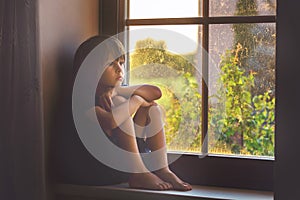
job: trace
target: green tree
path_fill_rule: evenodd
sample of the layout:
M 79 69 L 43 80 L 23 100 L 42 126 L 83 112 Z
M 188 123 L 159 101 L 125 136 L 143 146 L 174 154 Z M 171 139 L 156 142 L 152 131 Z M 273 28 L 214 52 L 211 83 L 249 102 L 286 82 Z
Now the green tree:
M 210 108 L 209 115 L 210 119 L 209 124 L 215 135 L 219 140 L 218 145 L 228 147 L 232 153 L 245 153 L 255 155 L 274 155 L 274 120 L 275 98 L 267 91 L 260 94 L 253 93 L 253 88 L 257 87 L 255 80 L 256 72 L 252 71 L 247 72 L 240 59 L 242 53 L 246 50 L 239 42 L 235 49 L 227 52 L 222 59 L 221 68 L 222 73 L 219 80 L 223 90 L 219 94 L 225 90 L 225 112 L 217 108 L 218 106 Z M 201 135 L 200 130 L 201 96 L 199 92 L 199 86 L 192 70 L 188 69 L 193 65 L 181 55 L 175 55 L 168 52 L 165 43 L 148 38 L 146 41 L 139 41 L 139 44 L 131 56 L 132 83 L 149 83 L 158 85 L 163 91 L 163 96 L 159 102 L 165 110 L 166 125 L 165 127 L 167 144 L 169 149 L 180 150 L 199 150 L 201 147 L 200 141 Z M 220 94 L 219 99 L 224 97 Z M 156 49 L 157 46 L 161 48 Z
M 136 83 L 149 83 L 157 85 L 162 89 L 163 95 L 158 103 L 164 107 L 166 118 L 166 124 L 165 128 L 167 144 L 169 149 L 179 150 L 180 149 L 184 150 L 200 148 L 200 142 L 196 143 L 196 138 L 199 138 L 200 130 L 199 126 L 201 109 L 201 97 L 196 79 L 194 75 L 195 69 L 189 60 L 193 59 L 193 54 L 185 55 L 180 55 L 169 52 L 164 41 L 157 41 L 151 38 L 146 38 L 148 39 L 138 41 L 134 51 L 131 55 L 130 70 L 131 82 Z
M 254 81 L 255 81 L 256 87 L 251 90 L 256 94 L 262 94 L 271 90 L 273 97 L 275 92 L 275 61 L 274 57 L 275 53 L 275 27 L 269 24 L 259 24 L 247 23 L 245 24 L 233 24 L 234 34 L 234 47 L 240 43 L 243 47 L 243 51 L 239 51 L 239 65 L 244 68 L 246 74 L 252 73 L 254 71 L 256 74 Z M 238 0 L 236 4 L 236 11 L 235 15 L 254 16 L 258 14 L 257 9 L 257 0 Z M 268 5 L 272 7 L 271 2 L 268 2 Z
M 188 72 L 194 75 L 195 69 L 191 61 L 193 60 L 193 54 L 183 55 L 174 54 L 167 51 L 167 47 L 166 43 L 162 40 L 158 41 L 151 38 L 145 38 L 147 39 L 137 41 L 135 46 L 135 50 L 131 56 L 131 60 L 130 67 L 133 70 L 138 67 L 142 66 L 147 65 L 154 70 L 164 65 L 175 70 L 180 73 Z M 160 75 L 156 73 L 152 73 L 148 71 L 148 76 L 155 77 Z
M 253 70 L 251 65 L 249 61 L 249 57 L 253 56 L 255 51 L 255 47 L 257 43 L 256 39 L 255 41 L 256 36 L 252 29 L 254 29 L 256 25 L 251 23 L 246 23 L 248 24 L 235 24 L 233 25 L 234 35 L 234 42 L 233 47 L 237 47 L 235 46 L 240 45 L 244 48 L 240 49 L 237 56 L 239 61 L 238 65 L 243 67 L 243 68 L 247 74 L 251 72 Z M 249 16 L 253 16 L 257 15 L 257 9 L 256 0 L 238 0 L 236 4 L 236 10 L 235 15 Z
M 166 41 L 157 41 L 151 38 L 146 38 L 148 39 L 136 41 L 135 50 L 132 56 L 130 62 L 131 60 L 130 66 L 132 70 L 133 68 L 148 64 L 156 63 L 165 64 L 167 55 L 166 50 L 167 46 L 165 42 Z
M 211 108 L 211 126 L 216 131 L 216 135 L 220 136 L 218 145 L 228 147 L 232 153 L 247 153 L 255 155 L 274 155 L 274 134 L 275 88 L 275 29 L 273 25 L 265 24 L 233 24 L 234 34 L 234 47 L 232 51 L 227 52 L 225 56 L 222 58 L 221 69 L 223 73 L 220 79 L 225 88 L 226 104 L 225 113 L 218 112 L 215 108 Z M 257 9 L 257 2 L 254 0 L 238 0 L 236 4 L 236 11 L 235 15 L 250 16 L 254 16 L 258 14 Z
M 232 153 L 248 153 L 254 155 L 265 155 L 274 156 L 274 123 L 275 99 L 270 96 L 270 93 L 266 92 L 261 95 L 256 95 L 251 92 L 252 88 L 255 87 L 254 77 L 254 73 L 246 74 L 244 69 L 240 67 L 239 57 L 240 53 L 243 49 L 241 45 L 237 45 L 236 49 L 226 54 L 221 65 L 222 74 L 220 78 L 220 82 L 225 90 L 225 113 L 220 113 L 219 109 L 211 109 L 211 125 L 215 131 L 215 135 L 220 136 L 219 139 L 220 143 L 225 143 L 227 147 L 229 147 Z

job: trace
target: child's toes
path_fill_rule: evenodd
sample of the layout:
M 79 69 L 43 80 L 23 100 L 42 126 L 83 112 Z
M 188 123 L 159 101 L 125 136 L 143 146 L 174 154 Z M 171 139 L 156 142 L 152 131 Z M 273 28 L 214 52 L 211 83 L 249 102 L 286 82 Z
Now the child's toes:
M 159 184 L 161 190 L 168 190 L 172 189 L 172 185 L 170 183 L 164 182 Z
M 187 190 L 192 190 L 192 188 L 190 184 L 183 182 L 179 184 L 177 188 L 178 190 L 189 191 Z

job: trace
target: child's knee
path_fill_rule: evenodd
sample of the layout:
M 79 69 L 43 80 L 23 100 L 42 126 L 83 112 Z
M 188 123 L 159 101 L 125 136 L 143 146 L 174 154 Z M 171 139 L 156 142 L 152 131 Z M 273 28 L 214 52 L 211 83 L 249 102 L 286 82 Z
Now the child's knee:
M 153 115 L 157 117 L 158 116 L 162 116 L 162 110 L 159 105 L 154 105 L 150 107 L 149 110 L 149 115 Z

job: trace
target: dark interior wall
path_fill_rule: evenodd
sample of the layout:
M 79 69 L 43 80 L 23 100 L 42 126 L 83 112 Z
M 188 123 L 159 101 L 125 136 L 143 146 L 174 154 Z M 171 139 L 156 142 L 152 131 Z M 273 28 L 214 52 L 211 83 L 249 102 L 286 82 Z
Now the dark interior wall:
M 72 72 L 72 63 L 74 54 L 79 44 L 89 37 L 98 33 L 98 0 L 90 0 L 86 1 L 78 0 L 39 0 L 39 19 L 40 41 L 40 55 L 43 75 L 44 99 L 44 106 L 46 127 L 49 127 L 49 124 L 55 113 L 53 113 L 54 109 L 59 102 L 57 102 L 64 83 L 65 77 Z
M 48 178 L 48 183 L 94 184 L 108 184 L 112 181 L 119 181 L 119 174 L 107 167 L 103 165 L 90 154 L 83 145 L 78 135 L 74 125 L 72 114 L 72 93 L 73 61 L 75 53 L 80 44 L 88 38 L 99 33 L 99 24 L 102 24 L 99 19 L 101 5 L 99 0 L 40 0 L 39 6 L 40 32 L 40 58 L 42 67 L 43 81 L 43 90 L 44 112 L 46 151 L 46 162 Z M 113 17 L 108 13 L 107 18 Z M 102 174 L 107 174 L 105 179 Z
M 277 0 L 278 5 L 277 10 L 277 50 L 276 87 L 276 123 L 275 146 L 276 151 L 275 158 L 275 168 L 274 172 L 275 180 L 275 199 L 282 200 L 289 200 L 300 199 L 299 181 L 300 179 L 300 160 L 299 151 L 300 135 L 299 130 L 300 114 L 300 99 L 299 78 L 300 70 L 299 63 L 300 27 L 298 21 L 300 18 L 299 5 L 299 1 L 289 0 Z
M 39 53 L 42 70 L 43 86 L 44 116 L 44 120 L 46 147 L 46 164 L 50 179 L 53 179 L 53 153 L 56 147 L 54 141 L 59 140 L 58 135 L 63 133 L 61 124 L 66 122 L 60 117 L 63 111 L 62 108 L 66 107 L 65 94 L 68 94 L 68 83 L 73 72 L 73 58 L 76 50 L 80 44 L 86 39 L 94 35 L 98 34 L 99 18 L 99 0 L 39 0 Z M 60 121 L 63 123 L 58 123 Z

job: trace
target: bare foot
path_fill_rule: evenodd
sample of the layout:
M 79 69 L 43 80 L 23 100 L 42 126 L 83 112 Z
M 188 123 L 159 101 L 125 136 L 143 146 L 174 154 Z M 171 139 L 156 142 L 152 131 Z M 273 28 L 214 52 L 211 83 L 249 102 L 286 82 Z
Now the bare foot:
M 149 172 L 150 173 L 135 173 L 130 176 L 129 181 L 129 187 L 134 188 L 141 189 L 160 190 L 169 190 L 173 188 L 173 186 L 169 183 L 162 180 L 154 174 Z
M 155 173 L 158 177 L 167 182 L 171 183 L 173 187 L 173 189 L 181 191 L 187 191 L 192 190 L 192 186 L 189 184 L 185 182 L 184 182 L 176 176 L 173 172 L 168 169 L 162 169 L 155 172 Z

